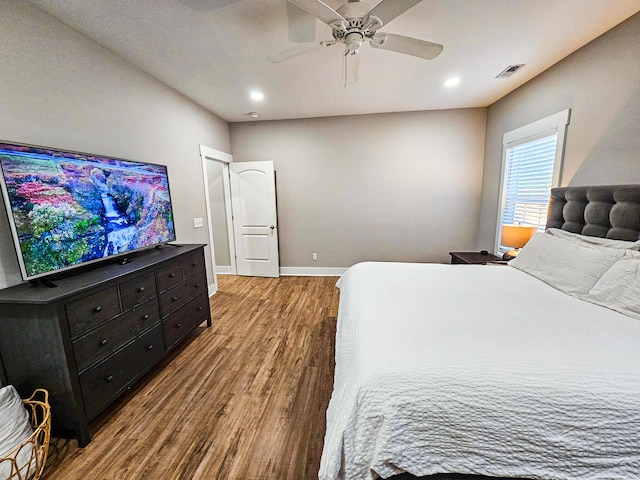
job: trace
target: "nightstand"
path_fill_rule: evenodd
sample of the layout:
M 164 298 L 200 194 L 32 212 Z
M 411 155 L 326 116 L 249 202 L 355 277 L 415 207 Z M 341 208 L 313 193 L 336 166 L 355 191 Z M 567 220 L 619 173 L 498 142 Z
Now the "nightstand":
M 476 264 L 481 265 L 485 264 L 489 262 L 494 263 L 502 262 L 502 258 L 498 256 L 494 255 L 490 253 L 472 252 L 448 252 L 451 256 L 451 264 Z

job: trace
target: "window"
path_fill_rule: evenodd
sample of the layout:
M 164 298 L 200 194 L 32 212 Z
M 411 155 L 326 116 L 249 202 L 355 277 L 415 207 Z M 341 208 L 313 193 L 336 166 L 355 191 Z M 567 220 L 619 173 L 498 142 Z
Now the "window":
M 504 253 L 507 249 L 500 244 L 501 226 L 507 224 L 519 224 L 536 226 L 540 232 L 545 229 L 550 190 L 559 185 L 564 147 L 566 127 L 569 122 L 569 109 L 543 119 L 505 134 L 503 140 L 503 156 L 501 202 L 499 213 L 496 240 L 496 252 Z

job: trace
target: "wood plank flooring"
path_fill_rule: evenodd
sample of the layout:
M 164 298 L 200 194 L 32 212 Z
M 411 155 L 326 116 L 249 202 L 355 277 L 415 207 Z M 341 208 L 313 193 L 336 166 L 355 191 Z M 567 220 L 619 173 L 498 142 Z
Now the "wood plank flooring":
M 325 427 L 325 412 L 332 389 L 335 327 L 339 292 L 335 287 L 336 277 L 282 277 L 278 279 L 219 276 L 219 292 L 211 298 L 213 328 L 200 327 L 190 340 L 156 368 L 91 426 L 92 442 L 82 450 L 74 440 L 54 440 L 45 474 L 46 479 L 109 479 L 128 479 L 303 480 L 317 478 Z

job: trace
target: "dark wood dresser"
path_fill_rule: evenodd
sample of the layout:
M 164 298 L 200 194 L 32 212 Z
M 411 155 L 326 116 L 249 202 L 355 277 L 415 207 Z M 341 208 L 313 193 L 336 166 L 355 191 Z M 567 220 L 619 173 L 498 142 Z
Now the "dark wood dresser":
M 0 352 L 7 382 L 14 385 L 22 396 L 26 396 L 36 388 L 43 387 L 49 391 L 52 410 L 52 426 L 56 434 L 76 436 L 81 447 L 90 442 L 88 424 L 129 388 L 188 334 L 205 321 L 211 325 L 203 245 L 166 246 L 142 252 L 130 258 L 130 262 L 123 265 L 115 263 L 101 264 L 81 273 L 56 280 L 56 289 L 37 284 L 23 284 L 0 291 Z

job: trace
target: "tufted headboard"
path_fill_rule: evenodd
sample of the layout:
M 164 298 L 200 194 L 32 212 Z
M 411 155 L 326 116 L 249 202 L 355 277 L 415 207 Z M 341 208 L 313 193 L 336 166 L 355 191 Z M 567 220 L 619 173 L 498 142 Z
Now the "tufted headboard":
M 607 186 L 563 187 L 551 189 L 551 193 L 547 219 L 547 228 L 557 228 L 584 235 L 632 241 L 640 240 L 640 185 L 614 185 Z

